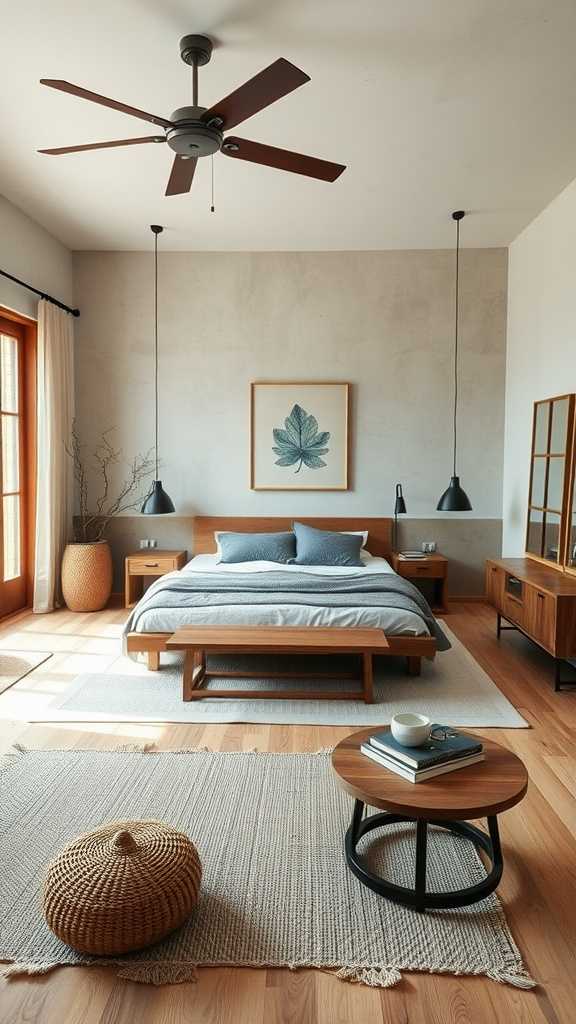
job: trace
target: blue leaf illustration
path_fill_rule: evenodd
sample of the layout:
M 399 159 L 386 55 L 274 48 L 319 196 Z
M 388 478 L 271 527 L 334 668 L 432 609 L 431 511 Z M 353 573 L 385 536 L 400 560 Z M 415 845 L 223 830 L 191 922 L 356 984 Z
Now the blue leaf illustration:
M 283 445 L 291 445 L 292 443 L 288 434 L 286 430 L 274 428 L 273 433 L 274 440 L 276 444 Z
M 331 433 L 327 431 L 318 432 L 318 421 L 312 414 L 308 413 L 296 403 L 284 423 L 285 429 L 279 428 L 273 428 L 273 436 L 274 444 L 272 450 L 278 457 L 275 464 L 284 467 L 299 464 L 294 472 L 298 473 L 304 464 L 311 469 L 324 468 L 327 464 L 320 456 L 329 452 L 327 445 Z
M 326 466 L 326 462 L 318 456 L 318 455 L 307 452 L 303 454 L 303 461 L 306 466 L 310 468 L 320 468 Z M 326 449 L 323 449 L 322 452 L 326 452 Z

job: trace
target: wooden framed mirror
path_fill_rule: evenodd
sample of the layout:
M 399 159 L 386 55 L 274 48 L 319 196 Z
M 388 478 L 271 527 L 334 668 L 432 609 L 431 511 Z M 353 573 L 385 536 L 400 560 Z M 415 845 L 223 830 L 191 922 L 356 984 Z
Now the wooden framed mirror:
M 575 394 L 568 394 L 536 402 L 534 408 L 528 509 L 526 539 L 526 555 L 563 569 L 568 567 L 576 572 L 576 495 L 574 485 L 575 454 L 574 449 L 574 416 Z
M 566 531 L 565 566 L 566 570 L 571 573 L 576 574 L 576 403 L 575 406 L 572 427 L 572 450 L 570 470 L 570 478 L 568 484 L 567 514 Z

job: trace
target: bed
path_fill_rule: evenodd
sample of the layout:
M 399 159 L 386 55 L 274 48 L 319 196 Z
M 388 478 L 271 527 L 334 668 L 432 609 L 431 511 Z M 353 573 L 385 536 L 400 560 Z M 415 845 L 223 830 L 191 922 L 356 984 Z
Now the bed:
M 148 667 L 153 670 L 159 667 L 160 654 L 167 649 L 167 641 L 175 630 L 184 626 L 226 625 L 325 626 L 339 627 L 366 626 L 383 629 L 389 643 L 388 654 L 406 657 L 409 674 L 419 674 L 422 657 L 431 657 L 450 646 L 425 600 L 411 584 L 397 575 L 390 565 L 392 519 L 379 517 L 359 518 L 300 518 L 299 522 L 324 530 L 351 532 L 368 530 L 362 568 L 283 565 L 266 562 L 223 564 L 217 562 L 215 533 L 219 531 L 263 533 L 290 530 L 293 519 L 282 517 L 216 517 L 199 516 L 194 519 L 193 557 L 183 569 L 170 573 L 153 583 L 131 612 L 124 631 L 125 648 L 129 654 L 144 653 L 148 656 Z

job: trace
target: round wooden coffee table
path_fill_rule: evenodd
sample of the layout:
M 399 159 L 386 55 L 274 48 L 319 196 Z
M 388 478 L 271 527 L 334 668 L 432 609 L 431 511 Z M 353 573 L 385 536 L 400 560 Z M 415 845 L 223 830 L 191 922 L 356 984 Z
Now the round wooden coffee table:
M 495 890 L 502 876 L 503 863 L 496 815 L 520 802 L 527 791 L 528 777 L 525 766 L 517 756 L 495 742 L 477 736 L 484 746 L 485 760 L 424 782 L 413 784 L 374 762 L 360 752 L 360 744 L 377 730 L 370 728 L 352 734 L 337 745 L 332 754 L 332 765 L 341 786 L 355 798 L 352 820 L 345 837 L 345 853 L 348 866 L 363 884 L 385 897 L 420 910 L 462 907 L 483 899 Z M 468 838 L 487 853 L 492 867 L 482 881 L 466 888 L 438 893 L 426 891 L 426 864 L 427 828 L 429 824 L 441 827 L 458 836 Z M 416 824 L 415 888 L 400 886 L 369 871 L 356 849 L 360 839 L 370 831 L 397 822 L 412 822 Z M 487 818 L 489 834 L 465 822 L 480 818 Z M 365 805 L 380 808 L 385 812 L 363 817 Z

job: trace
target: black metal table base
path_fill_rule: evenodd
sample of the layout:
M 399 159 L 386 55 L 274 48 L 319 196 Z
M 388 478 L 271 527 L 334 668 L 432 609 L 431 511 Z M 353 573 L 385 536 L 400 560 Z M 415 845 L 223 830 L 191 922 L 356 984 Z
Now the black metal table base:
M 462 907 L 475 903 L 489 895 L 496 889 L 502 877 L 503 863 L 496 815 L 487 818 L 489 835 L 466 822 L 415 819 L 399 814 L 383 812 L 363 818 L 364 803 L 356 799 L 351 823 L 345 836 L 345 853 L 348 866 L 360 881 L 375 892 L 395 902 L 410 906 L 419 911 Z M 439 893 L 426 891 L 427 836 L 429 824 L 443 828 L 455 835 L 467 838 L 486 852 L 492 863 L 485 879 L 476 884 L 465 888 Z M 369 871 L 356 849 L 360 839 L 370 831 L 399 822 L 410 822 L 416 825 L 415 885 L 413 889 L 395 884 Z

